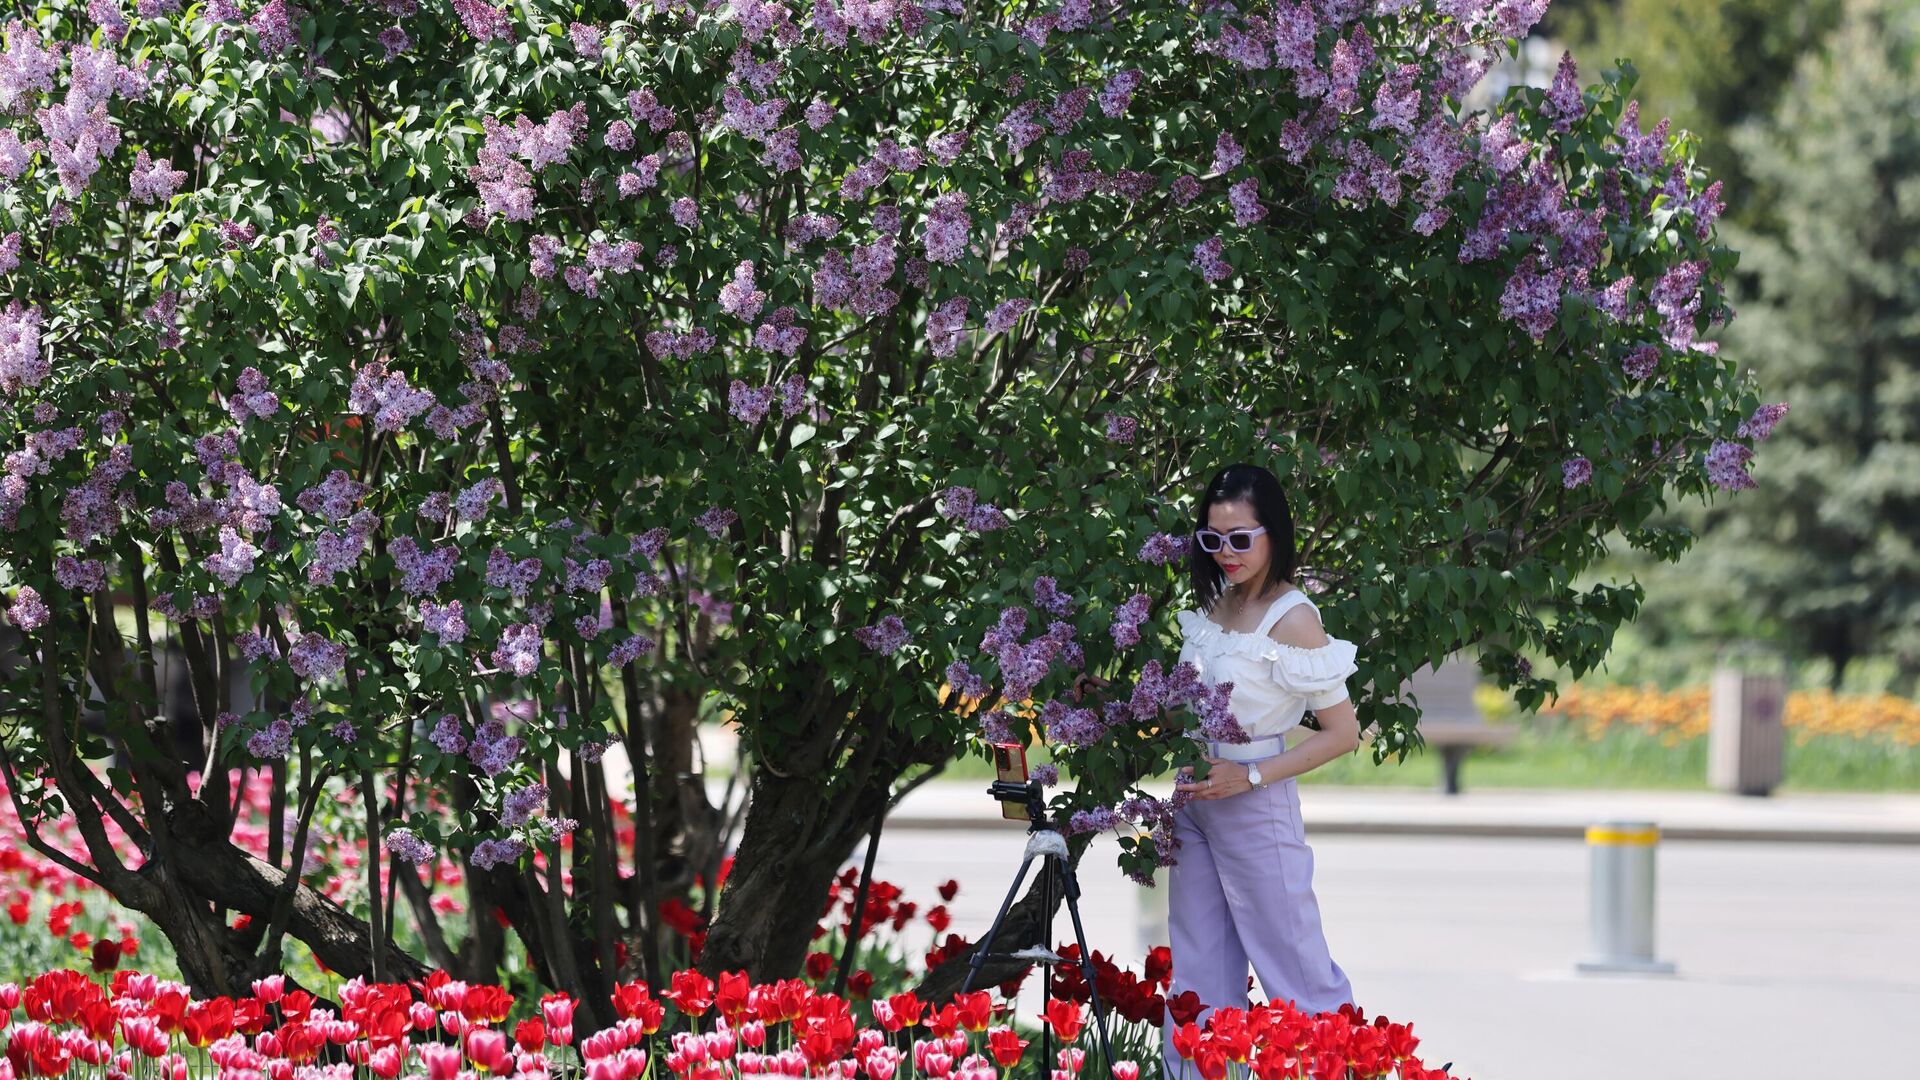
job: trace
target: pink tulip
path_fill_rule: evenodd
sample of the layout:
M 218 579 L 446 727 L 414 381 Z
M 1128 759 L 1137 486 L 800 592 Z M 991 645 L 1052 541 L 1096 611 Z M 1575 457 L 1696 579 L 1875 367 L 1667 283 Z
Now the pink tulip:
M 873 1080 L 892 1080 L 901 1059 L 900 1052 L 890 1047 L 879 1047 L 866 1054 L 864 1062 L 867 1075 Z
M 422 1044 L 419 1048 L 419 1054 L 427 1070 L 428 1080 L 455 1080 L 460 1072 L 461 1060 L 460 1051 L 456 1048 L 442 1044 Z
M 405 1056 L 400 1045 L 388 1045 L 370 1054 L 367 1062 L 368 1070 L 383 1080 L 392 1080 L 399 1075 L 405 1061 Z
M 505 1034 L 492 1029 L 476 1027 L 466 1033 L 464 1042 L 467 1058 L 482 1070 L 496 1075 L 511 1071 L 513 1060 L 508 1051 L 508 1040 Z

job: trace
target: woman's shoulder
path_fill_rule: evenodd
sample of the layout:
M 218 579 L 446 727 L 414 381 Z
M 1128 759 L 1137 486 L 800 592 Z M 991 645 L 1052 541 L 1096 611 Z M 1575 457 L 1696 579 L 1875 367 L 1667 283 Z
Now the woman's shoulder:
M 1296 587 L 1274 601 L 1274 614 L 1269 617 L 1267 635 L 1276 642 L 1290 647 L 1311 649 L 1325 646 L 1329 640 L 1319 608 L 1304 591 Z

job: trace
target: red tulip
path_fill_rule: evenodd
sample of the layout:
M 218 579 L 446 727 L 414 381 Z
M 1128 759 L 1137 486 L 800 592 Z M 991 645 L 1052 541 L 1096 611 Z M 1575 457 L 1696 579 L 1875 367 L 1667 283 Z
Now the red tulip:
M 312 994 L 302 990 L 296 990 L 285 993 L 279 1004 L 281 1017 L 288 1021 L 300 1021 L 305 1019 L 310 1012 L 315 999 Z
M 470 1022 L 502 1023 L 512 1010 L 513 998 L 504 988 L 495 985 L 468 986 L 457 1007 L 462 1016 Z
M 822 979 L 831 971 L 834 961 L 833 954 L 825 952 L 809 952 L 805 959 L 805 970 L 809 978 Z
M 122 947 L 120 942 L 112 939 L 103 939 L 93 944 L 90 957 L 92 970 L 99 973 L 110 972 L 117 968 L 121 960 Z
M 1183 1025 L 1195 1022 L 1205 1006 L 1199 1001 L 1196 991 L 1188 990 L 1177 996 L 1166 998 L 1166 1013 L 1175 1025 Z
M 635 982 L 615 984 L 612 998 L 617 1014 L 623 1018 L 637 1018 L 639 1006 L 651 999 L 650 991 L 644 983 Z
M 847 981 L 847 989 L 850 997 L 857 999 L 866 999 L 871 992 L 874 980 L 873 972 L 861 969 L 850 974 Z
M 905 991 L 890 996 L 888 1000 L 904 1028 L 920 1025 L 928 1004 L 922 1000 L 913 991 Z
M 719 975 L 714 1001 L 715 1009 L 732 1024 L 737 1024 L 748 1010 L 751 987 L 749 976 L 746 971 L 723 972 Z
M 1149 951 L 1144 966 L 1145 979 L 1164 988 L 1170 985 L 1172 966 L 1170 947 L 1165 946 L 1157 946 Z
M 83 906 L 76 902 L 57 904 L 49 911 L 48 918 L 49 931 L 56 937 L 66 937 L 70 931 L 73 918 Z
M 947 902 L 951 902 L 957 894 L 959 886 L 957 881 L 951 879 L 939 886 L 938 891 L 943 901 Z
M 956 995 L 953 1001 L 959 1012 L 960 1025 L 970 1032 L 977 1032 L 986 1030 L 991 1021 L 992 1008 L 991 997 L 987 991 L 974 991 L 969 993 Z
M 194 1003 L 186 1010 L 183 1029 L 189 1044 L 202 1048 L 233 1033 L 233 1011 L 231 999 L 216 998 Z
M 1175 1054 L 1182 1059 L 1192 1060 L 1199 1047 L 1202 1034 L 1196 1024 L 1188 1021 L 1177 1026 L 1172 1038 L 1172 1044 Z
M 960 1022 L 958 1008 L 951 1002 L 936 1009 L 931 1009 L 923 1015 L 923 1024 L 936 1039 L 942 1039 L 958 1030 Z
M 702 1015 L 712 1006 L 715 987 L 712 981 L 698 970 L 683 970 L 672 973 L 670 989 L 660 995 L 674 1004 L 684 1014 L 695 1017 Z
M 519 1021 L 514 1030 L 514 1042 L 523 1050 L 529 1053 L 536 1053 L 542 1050 L 547 1042 L 547 1032 L 544 1022 L 536 1017 Z
M 1063 1044 L 1074 1042 L 1086 1021 L 1079 1002 L 1058 999 L 1052 999 L 1048 1003 L 1043 1019 L 1050 1025 Z
M 1019 1061 L 1028 1042 L 1019 1038 L 1016 1032 L 1010 1028 L 996 1028 L 989 1034 L 989 1049 L 992 1057 L 1004 1068 L 1011 1067 Z
M 149 1007 L 149 1012 L 157 1021 L 162 1031 L 171 1034 L 182 1031 L 184 1027 L 184 1016 L 189 1003 L 187 995 L 178 989 L 168 989 L 160 992 L 155 996 Z
M 1296 1080 L 1300 1075 L 1303 1063 L 1292 1052 L 1277 1045 L 1270 1045 L 1257 1054 L 1251 1063 L 1254 1076 L 1261 1080 Z M 1402 1080 L 1415 1080 L 1415 1078 L 1402 1073 Z

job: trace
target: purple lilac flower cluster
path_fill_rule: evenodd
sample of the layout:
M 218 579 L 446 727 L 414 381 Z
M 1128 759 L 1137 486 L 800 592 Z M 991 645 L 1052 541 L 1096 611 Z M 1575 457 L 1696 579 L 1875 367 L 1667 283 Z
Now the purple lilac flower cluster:
M 30 633 L 44 626 L 52 615 L 37 591 L 30 586 L 21 585 L 6 610 L 7 619 L 20 630 Z
M 1059 582 L 1052 576 L 1038 576 L 1032 585 L 1032 594 L 1035 605 L 1048 614 L 1057 617 L 1063 617 L 1071 613 L 1075 605 L 1074 597 L 1059 590 Z
M 1188 535 L 1156 532 L 1145 541 L 1137 553 L 1137 558 L 1152 565 L 1167 566 L 1188 557 L 1193 541 Z
M 466 751 L 468 759 L 491 778 L 511 767 L 525 749 L 525 742 L 521 737 L 507 735 L 504 721 L 497 717 L 489 719 L 479 727 Z
M 1057 661 L 1070 671 L 1084 667 L 1084 652 L 1074 639 L 1075 629 L 1071 623 L 1057 620 L 1049 623 L 1045 633 L 1025 642 L 1020 641 L 1026 631 L 1028 608 L 1015 606 L 1003 609 L 995 625 L 981 639 L 978 648 L 996 661 L 1005 696 L 1011 700 L 1021 700 L 1030 696 L 1035 686 L 1047 676 Z
M 1115 611 L 1110 631 L 1116 646 L 1122 649 L 1130 648 L 1140 641 L 1139 629 L 1150 613 L 1151 601 L 1144 593 L 1135 593 Z
M 1587 457 L 1577 455 L 1563 462 L 1563 487 L 1571 489 L 1583 486 L 1591 480 L 1593 469 L 1592 463 Z
M 544 783 L 534 783 L 508 791 L 503 797 L 500 822 L 503 827 L 516 828 L 541 815 L 549 797 L 549 790 Z
M 422 628 L 429 633 L 435 634 L 442 645 L 454 645 L 463 641 L 468 629 L 461 600 L 453 600 L 443 605 L 428 600 L 421 603 Z
M 405 827 L 397 827 L 388 831 L 383 840 L 383 846 L 397 858 L 417 865 L 429 862 L 434 858 L 433 848 L 410 829 Z
M 883 617 L 877 624 L 854 629 L 853 635 L 865 648 L 884 655 L 892 654 L 907 643 L 911 636 L 902 618 L 898 615 L 891 614 Z
M 947 489 L 942 493 L 939 511 L 943 517 L 961 522 L 967 529 L 977 532 L 986 532 L 1006 527 L 1009 523 L 1004 513 L 990 504 L 979 504 L 974 489 L 962 486 L 955 486 Z
M 503 631 L 498 644 L 490 656 L 497 668 L 522 678 L 532 674 L 539 664 L 541 657 L 543 642 L 539 627 L 530 623 L 510 623 Z

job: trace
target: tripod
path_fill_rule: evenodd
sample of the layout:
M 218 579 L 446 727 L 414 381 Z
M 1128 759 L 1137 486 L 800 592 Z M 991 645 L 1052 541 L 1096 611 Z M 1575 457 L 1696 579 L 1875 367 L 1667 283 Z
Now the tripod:
M 1035 857 L 1050 857 L 1058 863 L 1065 883 L 1064 896 L 1072 921 L 1080 953 L 1080 964 L 1095 1013 L 1101 1051 L 1110 1077 L 1113 1063 L 1104 1012 L 1078 906 L 1080 890 L 1069 856 L 1064 834 L 1047 813 L 1040 783 L 1033 779 L 1024 784 L 1011 781 L 996 781 L 988 792 L 1001 802 L 1024 801 L 1030 822 L 1024 858 L 998 913 L 969 962 L 969 972 L 959 992 L 969 992 Z M 1041 946 L 1001 955 L 1034 960 L 1045 968 L 1042 986 L 1041 1012 L 1044 1017 L 1051 988 L 1051 967 L 1065 961 L 1044 942 Z M 1041 1026 L 1041 1077 L 1050 1076 L 1054 1067 L 1050 1023 L 1043 1020 Z M 1052 882 L 1043 864 L 1040 876 L 1042 910 L 1052 912 Z

